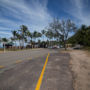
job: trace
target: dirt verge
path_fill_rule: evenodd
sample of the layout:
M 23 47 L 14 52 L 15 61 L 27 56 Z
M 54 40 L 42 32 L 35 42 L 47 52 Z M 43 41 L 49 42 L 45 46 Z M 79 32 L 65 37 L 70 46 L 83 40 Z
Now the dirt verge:
M 74 89 L 77 90 L 90 90 L 90 53 L 86 52 L 88 51 L 77 50 L 73 50 L 71 51 L 67 51 L 69 52 L 71 57 L 70 66 L 73 73 L 74 79 L 73 86 L 74 84 Z

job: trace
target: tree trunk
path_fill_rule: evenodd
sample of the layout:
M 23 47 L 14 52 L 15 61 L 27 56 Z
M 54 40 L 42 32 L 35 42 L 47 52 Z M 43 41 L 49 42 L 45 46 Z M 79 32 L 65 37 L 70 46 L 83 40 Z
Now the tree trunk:
M 23 38 L 22 43 L 23 48 L 24 48 L 24 44 L 25 42 Z
M 64 40 L 64 47 L 66 51 L 67 49 L 66 44 L 66 40 Z
M 16 49 L 16 39 L 15 41 L 15 51 Z
M 43 42 L 44 40 L 44 35 L 43 37 Z
M 19 49 L 21 49 L 21 43 L 19 39 Z

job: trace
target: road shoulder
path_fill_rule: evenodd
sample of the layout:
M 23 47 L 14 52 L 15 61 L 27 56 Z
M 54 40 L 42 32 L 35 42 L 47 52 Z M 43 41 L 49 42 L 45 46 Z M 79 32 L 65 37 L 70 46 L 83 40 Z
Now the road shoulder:
M 71 58 L 71 63 L 70 61 L 71 66 L 70 64 L 73 73 L 74 79 L 74 89 L 77 90 L 90 90 L 90 53 L 86 54 L 88 53 L 86 51 L 78 50 L 71 50 L 73 51 L 69 51 Z

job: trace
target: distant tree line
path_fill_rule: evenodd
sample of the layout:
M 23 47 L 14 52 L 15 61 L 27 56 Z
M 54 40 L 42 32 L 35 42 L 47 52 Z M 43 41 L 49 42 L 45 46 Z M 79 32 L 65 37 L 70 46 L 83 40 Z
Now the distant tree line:
M 78 44 L 82 45 L 86 47 L 89 46 L 90 48 L 90 26 L 88 26 L 82 25 L 80 29 L 78 29 L 76 33 L 68 39 L 68 43 L 72 43 L 73 45 Z
M 12 33 L 13 37 L 10 38 L 12 42 L 14 42 L 16 46 L 17 40 L 19 43 L 20 48 L 22 46 L 24 46 L 24 43 L 31 43 L 33 45 L 35 43 L 42 44 L 43 47 L 46 43 L 47 47 L 49 46 L 58 45 L 62 45 L 65 49 L 66 51 L 67 47 L 66 45 L 69 43 L 74 44 L 72 45 L 79 44 L 85 46 L 90 46 L 90 29 L 89 25 L 88 27 L 84 25 L 82 25 L 80 29 L 77 29 L 77 28 L 74 22 L 73 22 L 69 19 L 65 20 L 61 20 L 61 22 L 58 18 L 54 18 L 52 22 L 48 24 L 47 29 L 46 27 L 43 31 L 42 29 L 41 32 L 36 31 L 36 30 L 32 32 L 31 33 L 31 29 L 30 31 L 27 26 L 23 25 L 21 25 L 19 30 L 13 30 Z M 2 40 L 0 40 L 0 41 L 4 42 L 8 42 L 8 39 L 6 38 L 2 38 Z M 74 33 L 74 35 L 70 37 L 69 38 L 69 33 L 70 35 L 73 31 Z
M 13 37 L 11 37 L 11 40 L 15 42 L 15 44 L 17 40 L 18 41 L 20 46 L 24 46 L 24 43 L 28 42 L 29 43 L 33 43 L 33 41 L 36 41 L 36 38 L 39 38 L 43 35 L 39 32 L 35 31 L 33 33 L 29 31 L 31 30 L 28 30 L 28 27 L 24 25 L 21 25 L 20 28 L 20 30 L 15 31 L 17 30 L 12 31 Z

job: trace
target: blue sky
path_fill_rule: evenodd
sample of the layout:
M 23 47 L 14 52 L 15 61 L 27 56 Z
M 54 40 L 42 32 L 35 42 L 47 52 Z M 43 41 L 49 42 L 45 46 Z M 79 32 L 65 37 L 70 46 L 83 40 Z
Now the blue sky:
M 76 25 L 80 26 L 82 24 L 90 25 L 90 0 L 0 0 L 0 37 L 8 37 L 8 38 L 12 36 L 11 31 L 14 30 L 18 30 L 20 25 L 24 24 L 25 26 L 26 24 L 31 32 L 35 30 L 40 31 L 45 28 L 48 24 L 49 23 L 53 20 L 54 17 L 59 17 L 61 19 L 68 19 L 68 18 L 75 22 L 76 24 Z

